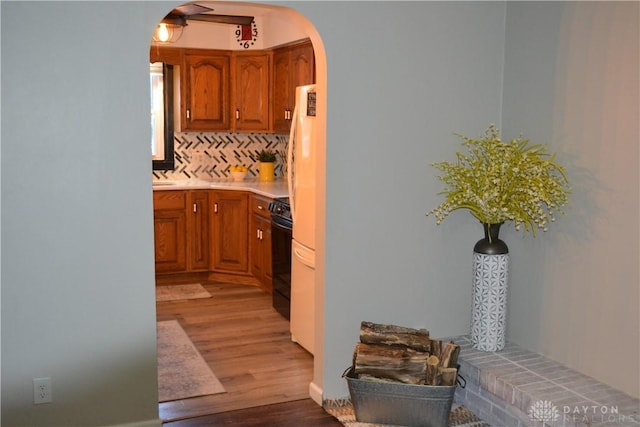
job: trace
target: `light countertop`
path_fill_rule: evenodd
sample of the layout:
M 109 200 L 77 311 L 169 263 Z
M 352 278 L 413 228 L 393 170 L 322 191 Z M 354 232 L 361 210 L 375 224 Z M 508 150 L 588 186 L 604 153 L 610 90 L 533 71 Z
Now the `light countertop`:
M 215 181 L 199 180 L 153 181 L 153 191 L 180 190 L 210 189 L 215 190 L 228 190 L 247 191 L 271 198 L 288 197 L 288 192 L 287 181 L 282 179 L 277 179 L 272 182 L 266 182 L 258 181 L 257 178 L 251 178 L 240 181 L 224 180 Z

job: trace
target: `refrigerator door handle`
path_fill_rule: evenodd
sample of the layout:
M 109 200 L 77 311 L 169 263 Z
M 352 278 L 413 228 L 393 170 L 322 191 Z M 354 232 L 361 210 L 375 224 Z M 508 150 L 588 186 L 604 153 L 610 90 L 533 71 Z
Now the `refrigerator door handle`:
M 301 263 L 310 268 L 315 269 L 315 252 L 312 250 L 306 248 L 298 243 L 294 241 L 292 244 L 292 249 L 293 254 Z
M 291 214 L 293 223 L 295 224 L 295 201 L 294 174 L 293 153 L 295 142 L 296 129 L 298 113 L 298 103 L 296 102 L 293 112 L 290 132 L 287 156 L 287 180 Z

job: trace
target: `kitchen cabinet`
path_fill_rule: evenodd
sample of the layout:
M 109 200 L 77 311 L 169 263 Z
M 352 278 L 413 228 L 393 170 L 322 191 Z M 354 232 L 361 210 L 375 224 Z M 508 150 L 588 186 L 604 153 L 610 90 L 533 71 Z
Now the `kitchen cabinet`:
M 210 259 L 209 252 L 210 243 L 209 220 L 209 191 L 205 190 L 194 191 L 189 191 L 189 198 L 187 218 L 188 220 L 187 228 L 188 227 L 187 237 L 188 245 L 188 271 L 208 271 Z
M 237 131 L 268 131 L 270 127 L 270 81 L 271 53 L 266 51 L 258 53 L 242 52 L 233 52 L 233 72 L 232 77 L 234 89 L 232 93 L 233 103 L 235 107 L 233 129 Z
M 163 191 L 153 193 L 154 215 L 154 233 L 155 267 L 157 273 L 178 272 L 187 272 L 187 222 L 186 213 L 187 193 L 183 191 Z
M 168 191 L 154 192 L 154 241 L 156 273 L 171 273 L 209 271 L 209 239 L 208 191 L 179 191 Z
M 186 50 L 183 59 L 181 82 L 181 131 L 227 131 L 231 129 L 230 113 L 231 107 L 230 85 L 231 81 L 231 53 L 226 51 L 210 51 L 206 53 L 194 53 L 190 50 Z
M 223 191 L 210 191 L 211 202 L 210 222 L 212 229 L 211 267 L 216 271 L 238 273 L 248 273 L 248 226 L 248 211 L 249 197 L 248 193 L 240 191 Z
M 302 42 L 275 49 L 273 56 L 273 95 L 272 99 L 273 107 L 273 130 L 277 133 L 289 133 L 293 111 L 295 104 L 295 88 L 298 86 L 311 84 L 315 82 L 315 64 L 313 47 L 310 41 L 306 40 Z
M 272 243 L 271 234 L 271 220 L 268 208 L 271 199 L 253 194 L 251 202 L 251 227 L 250 234 L 251 268 L 251 273 L 259 282 L 262 288 L 268 292 L 272 292 L 272 264 L 271 247 Z
M 181 131 L 249 131 L 253 132 L 268 131 L 270 127 L 270 86 L 271 52 L 267 51 L 250 52 L 212 51 L 186 49 L 183 58 L 181 85 Z

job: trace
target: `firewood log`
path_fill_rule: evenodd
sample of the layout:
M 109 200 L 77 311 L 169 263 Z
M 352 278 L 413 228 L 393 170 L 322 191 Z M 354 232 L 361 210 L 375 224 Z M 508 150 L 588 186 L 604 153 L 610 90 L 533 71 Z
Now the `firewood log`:
M 441 380 L 440 385 L 445 386 L 451 386 L 455 385 L 457 377 L 457 368 L 447 368 L 439 367 L 438 370 Z
M 460 349 L 459 345 L 452 342 L 444 343 L 441 353 L 440 358 L 441 367 L 446 368 L 455 368 L 457 364 L 458 354 L 459 356 Z
M 353 369 L 356 374 L 361 375 L 367 375 L 389 379 L 408 384 L 424 384 L 427 366 L 426 361 L 430 355 L 426 352 L 420 352 L 406 347 L 375 344 L 358 343 L 355 348 L 353 360 Z
M 438 385 L 438 373 L 439 357 L 432 355 L 427 358 L 426 362 L 426 366 L 425 385 Z
M 441 354 L 442 344 L 442 340 L 432 339 L 430 341 L 431 354 L 436 356 L 436 357 L 440 358 Z
M 370 344 L 402 345 L 418 351 L 426 352 L 430 352 L 431 348 L 431 342 L 428 330 L 424 329 L 417 329 L 404 327 L 393 325 L 386 325 L 363 321 L 360 330 L 360 342 Z

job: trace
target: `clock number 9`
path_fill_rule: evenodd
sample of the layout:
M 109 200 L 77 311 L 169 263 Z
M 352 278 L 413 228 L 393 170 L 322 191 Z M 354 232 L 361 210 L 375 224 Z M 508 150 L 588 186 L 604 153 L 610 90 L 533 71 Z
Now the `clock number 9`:
M 242 32 L 240 28 L 238 28 L 235 32 L 236 37 L 240 37 L 242 33 Z

